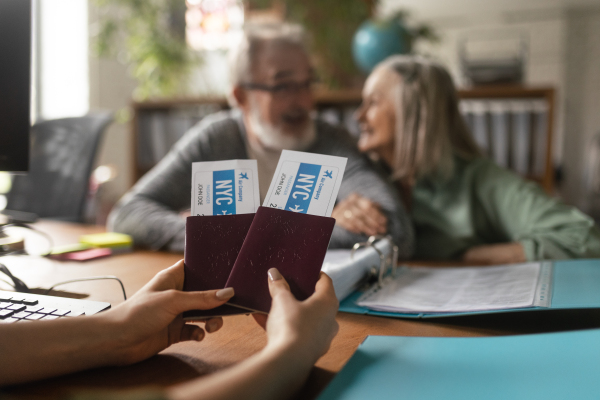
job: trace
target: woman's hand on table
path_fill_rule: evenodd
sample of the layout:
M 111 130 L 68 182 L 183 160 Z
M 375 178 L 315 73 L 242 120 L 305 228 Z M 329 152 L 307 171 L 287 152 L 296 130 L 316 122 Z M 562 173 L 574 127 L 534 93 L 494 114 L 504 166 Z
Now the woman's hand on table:
M 0 367 L 0 385 L 12 384 L 59 375 L 96 367 L 134 363 L 150 357 L 174 343 L 187 340 L 202 340 L 206 332 L 214 332 L 221 328 L 223 322 L 219 317 L 205 321 L 205 329 L 184 323 L 181 313 L 188 310 L 213 308 L 225 303 L 233 294 L 233 289 L 226 289 L 201 292 L 183 292 L 184 269 L 182 260 L 173 266 L 159 273 L 137 293 L 128 300 L 111 310 L 87 317 L 65 318 L 48 321 L 0 325 L 0 353 L 4 362 Z
M 364 234 L 368 236 L 377 235 L 382 235 L 387 233 L 387 218 L 381 210 L 378 204 L 370 200 L 355 193 L 353 193 L 345 199 L 338 203 L 333 210 L 332 217 L 336 219 L 336 223 L 352 233 L 360 234 Z
M 331 279 L 322 272 L 316 286 L 315 293 L 304 301 L 298 301 L 291 292 L 287 283 L 275 268 L 269 271 L 269 288 L 272 298 L 272 305 L 269 315 L 253 314 L 258 323 L 266 329 L 267 337 L 267 345 L 262 350 L 232 367 L 213 374 L 207 377 L 172 387 L 167 393 L 168 397 L 174 400 L 203 399 L 230 399 L 265 400 L 287 398 L 298 389 L 307 378 L 313 365 L 328 349 L 338 330 L 338 325 L 335 320 L 338 304 Z
M 272 349 L 276 351 L 283 349 L 295 351 L 295 362 L 303 359 L 310 365 L 314 364 L 328 349 L 339 328 L 338 324 L 335 319 L 338 309 L 339 303 L 336 297 L 331 278 L 322 272 L 315 288 L 315 293 L 304 301 L 298 301 L 291 292 L 288 284 L 277 269 L 270 269 L 269 274 L 269 288 L 272 298 L 272 305 L 268 316 L 263 314 L 253 314 L 256 321 L 266 330 L 268 338 L 267 350 Z
M 181 260 L 174 265 L 160 272 L 147 284 L 128 300 L 107 313 L 98 315 L 106 320 L 108 325 L 119 327 L 116 331 L 118 342 L 117 354 L 121 353 L 122 357 L 116 361 L 120 364 L 127 364 L 141 361 L 178 342 L 191 340 L 200 341 L 204 338 L 205 332 L 212 333 L 220 329 L 223 324 L 221 317 L 204 320 L 204 329 L 196 325 L 186 324 L 181 315 L 185 311 L 197 309 L 210 309 L 222 305 L 233 296 L 234 292 L 232 288 L 199 292 L 183 292 L 184 270 L 184 264 Z
M 200 292 L 183 292 L 184 262 L 180 262 L 161 272 L 129 300 L 109 311 L 88 317 L 70 318 L 51 321 L 1 325 L 0 353 L 6 362 L 0 368 L 0 385 L 14 384 L 102 366 L 129 364 L 148 358 L 174 343 L 187 340 L 201 340 L 206 333 L 198 326 L 185 324 L 181 315 L 184 311 L 195 309 L 210 309 L 223 304 L 234 295 L 232 288 Z M 269 288 L 273 301 L 269 319 L 256 317 L 267 329 L 268 343 L 264 349 L 234 366 L 215 373 L 206 378 L 193 380 L 170 388 L 166 394 L 172 399 L 275 399 L 287 396 L 299 387 L 306 379 L 314 362 L 327 351 L 339 328 L 335 318 L 338 306 L 331 279 L 322 273 L 314 294 L 304 301 L 296 301 L 286 282 L 276 270 L 270 270 Z M 213 318 L 205 322 L 205 330 L 210 333 L 222 327 L 221 318 Z
M 524 262 L 527 261 L 523 247 L 520 243 L 516 242 L 506 243 L 487 245 L 476 246 L 469 249 L 463 254 L 462 261 L 474 264 L 481 264 L 485 265 L 490 264 L 503 264 Z

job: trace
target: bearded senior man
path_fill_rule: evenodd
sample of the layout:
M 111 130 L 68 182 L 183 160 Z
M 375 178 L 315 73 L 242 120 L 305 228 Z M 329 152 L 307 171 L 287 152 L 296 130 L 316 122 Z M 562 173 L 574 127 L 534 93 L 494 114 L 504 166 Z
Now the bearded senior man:
M 353 233 L 336 224 L 330 243 L 330 248 L 348 248 L 358 241 L 364 241 L 367 235 L 389 233 L 399 246 L 399 257 L 409 258 L 413 247 L 413 230 L 395 190 L 373 168 L 370 162 L 357 151 L 355 143 L 346 131 L 310 116 L 313 106 L 311 86 L 314 80 L 313 70 L 304 44 L 302 29 L 295 24 L 256 25 L 245 29 L 244 38 L 230 60 L 232 90 L 230 98 L 238 108 L 208 116 L 187 132 L 164 159 L 137 183 L 133 189 L 119 202 L 109 218 L 109 229 L 130 234 L 137 245 L 178 252 L 184 250 L 185 236 L 185 222 L 178 212 L 190 207 L 192 162 L 234 159 L 257 159 L 260 195 L 263 202 L 283 149 L 302 151 L 346 157 L 348 162 L 337 200 L 346 204 L 341 217 L 351 219 L 354 227 Z M 356 202 L 355 192 L 367 199 Z

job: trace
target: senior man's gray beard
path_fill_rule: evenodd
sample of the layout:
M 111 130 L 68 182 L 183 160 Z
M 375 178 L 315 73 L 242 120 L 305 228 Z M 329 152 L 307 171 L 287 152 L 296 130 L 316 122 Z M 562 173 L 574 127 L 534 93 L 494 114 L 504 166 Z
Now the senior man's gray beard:
M 261 118 L 259 110 L 255 107 L 251 107 L 249 122 L 251 130 L 257 137 L 262 145 L 266 148 L 273 150 L 290 150 L 303 151 L 309 148 L 313 143 L 316 137 L 315 125 L 312 118 L 299 136 L 293 135 L 285 135 L 280 129 Z

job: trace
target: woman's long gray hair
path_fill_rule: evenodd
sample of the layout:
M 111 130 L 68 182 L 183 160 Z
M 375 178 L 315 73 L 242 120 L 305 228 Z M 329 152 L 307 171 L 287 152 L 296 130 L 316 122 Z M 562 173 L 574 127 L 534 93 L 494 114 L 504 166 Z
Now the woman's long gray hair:
M 401 79 L 397 89 L 393 90 L 396 110 L 396 133 L 394 155 L 393 175 L 395 179 L 406 180 L 410 182 L 426 176 L 434 176 L 446 179 L 452 175 L 454 167 L 454 154 L 467 159 L 471 159 L 482 155 L 458 109 L 457 93 L 451 77 L 443 66 L 419 56 L 392 56 L 383 61 L 375 68 L 386 68 L 400 75 Z

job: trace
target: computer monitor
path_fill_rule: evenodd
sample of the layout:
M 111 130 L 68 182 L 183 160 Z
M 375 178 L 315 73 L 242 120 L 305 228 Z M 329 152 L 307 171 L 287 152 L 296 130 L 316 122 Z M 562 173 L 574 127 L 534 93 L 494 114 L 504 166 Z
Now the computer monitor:
M 31 56 L 31 25 L 32 15 L 31 0 L 0 0 L 0 171 L 23 172 L 27 171 L 29 166 L 29 149 L 30 145 L 29 132 L 31 126 L 30 119 Z

